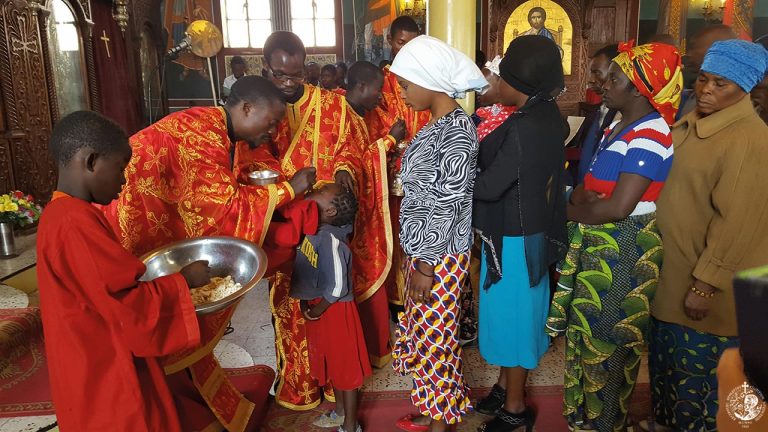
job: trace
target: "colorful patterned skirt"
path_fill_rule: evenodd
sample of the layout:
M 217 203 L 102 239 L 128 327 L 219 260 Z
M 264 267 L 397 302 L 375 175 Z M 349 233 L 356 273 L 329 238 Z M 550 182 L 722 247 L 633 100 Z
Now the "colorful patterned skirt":
M 597 226 L 568 223 L 570 246 L 566 259 L 558 265 L 561 275 L 547 322 L 547 329 L 551 336 L 566 333 L 566 364 L 564 390 L 564 414 L 573 425 L 589 424 L 600 432 L 624 430 L 629 403 L 636 381 L 641 355 L 649 330 L 649 304 L 655 292 L 663 256 L 662 241 L 656 225 L 655 212 Z
M 702 332 L 680 325 L 652 319 L 652 337 L 650 345 L 649 365 L 652 393 L 652 403 L 656 423 L 672 427 L 676 430 L 717 431 L 716 419 L 718 408 L 718 384 L 716 372 L 720 357 L 724 350 L 738 345 L 738 338 L 718 336 Z
M 449 424 L 456 424 L 470 410 L 469 389 L 464 381 L 458 330 L 461 289 L 468 275 L 469 265 L 469 252 L 457 255 L 447 255 L 435 269 L 435 280 L 429 300 L 418 304 L 406 296 L 405 313 L 400 314 L 399 326 L 396 333 L 397 339 L 393 353 L 393 367 L 397 373 L 404 375 L 409 374 L 413 377 L 414 383 L 411 393 L 411 401 L 419 410 L 421 414 Z M 412 259 L 408 278 L 415 269 L 415 260 Z

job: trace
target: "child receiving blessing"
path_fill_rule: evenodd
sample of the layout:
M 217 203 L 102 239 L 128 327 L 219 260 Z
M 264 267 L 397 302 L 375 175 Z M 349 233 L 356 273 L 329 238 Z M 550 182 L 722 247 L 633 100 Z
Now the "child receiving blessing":
M 357 209 L 357 202 L 353 194 L 334 182 L 318 189 L 306 198 L 317 203 L 319 218 L 319 227 L 316 235 L 307 235 L 299 247 L 292 277 L 291 297 L 301 300 L 303 313 L 307 323 L 307 339 L 309 351 L 310 372 L 321 386 L 331 382 L 336 399 L 336 409 L 318 420 L 339 425 L 338 432 L 361 432 L 362 428 L 357 421 L 358 389 L 362 386 L 364 378 L 372 374 L 357 307 L 351 288 L 351 253 L 347 242 Z

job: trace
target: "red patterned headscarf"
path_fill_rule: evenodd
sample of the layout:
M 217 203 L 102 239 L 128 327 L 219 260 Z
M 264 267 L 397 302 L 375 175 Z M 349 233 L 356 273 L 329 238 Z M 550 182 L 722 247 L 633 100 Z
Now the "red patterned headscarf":
M 683 80 L 680 54 L 676 48 L 670 45 L 656 43 L 634 46 L 634 40 L 619 45 L 619 54 L 613 60 L 629 78 L 641 94 L 645 96 L 668 123 L 672 124 L 679 106 L 683 87 Z

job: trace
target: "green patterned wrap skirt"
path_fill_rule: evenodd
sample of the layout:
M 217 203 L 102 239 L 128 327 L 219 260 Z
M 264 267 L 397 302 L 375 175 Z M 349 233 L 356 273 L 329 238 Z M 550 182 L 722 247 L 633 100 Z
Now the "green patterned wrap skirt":
M 580 425 L 588 424 L 600 432 L 624 430 L 630 399 L 634 389 L 644 347 L 647 341 L 650 325 L 649 307 L 657 286 L 663 255 L 662 241 L 656 225 L 655 213 L 632 216 L 618 222 L 594 226 L 569 222 L 569 252 L 559 266 L 560 278 L 547 321 L 547 332 L 552 336 L 566 334 L 566 348 L 564 394 L 564 414 L 571 424 Z

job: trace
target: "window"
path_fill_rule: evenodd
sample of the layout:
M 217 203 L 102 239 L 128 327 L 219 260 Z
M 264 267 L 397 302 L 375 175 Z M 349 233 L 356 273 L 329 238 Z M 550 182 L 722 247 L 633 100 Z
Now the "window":
M 224 45 L 229 48 L 263 48 L 265 41 L 272 31 L 270 0 L 221 0 L 221 7 L 223 19 L 223 26 Z
M 54 78 L 59 114 L 62 117 L 74 111 L 88 109 L 88 103 L 86 94 L 86 83 L 83 72 L 83 53 L 79 31 L 72 9 L 62 0 L 53 0 L 52 5 L 52 11 L 47 29 L 48 33 L 49 47 Z
M 288 27 L 301 38 L 307 48 L 322 47 L 336 47 L 337 41 L 336 8 L 340 0 L 280 0 L 219 0 L 221 6 L 222 26 L 225 48 L 262 48 L 269 35 L 276 29 L 284 29 Z
M 302 40 L 306 47 L 332 47 L 336 45 L 335 0 L 291 0 L 291 25 L 293 30 Z

